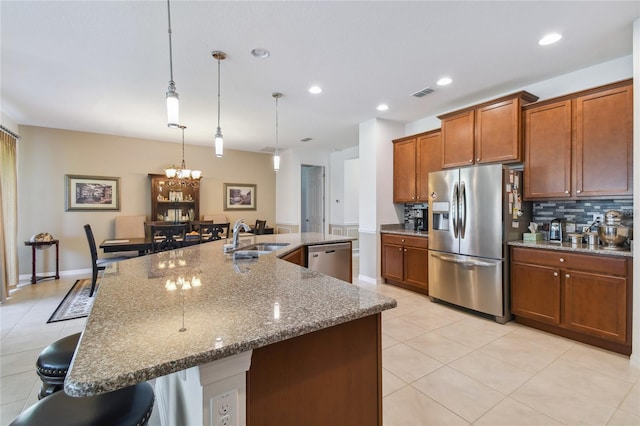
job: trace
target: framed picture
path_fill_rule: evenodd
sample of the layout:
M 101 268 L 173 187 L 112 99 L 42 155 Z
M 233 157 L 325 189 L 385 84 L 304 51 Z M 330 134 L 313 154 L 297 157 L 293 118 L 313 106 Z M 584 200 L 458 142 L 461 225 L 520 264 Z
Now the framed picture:
M 246 184 L 224 183 L 224 210 L 256 210 L 257 202 L 256 184 Z
M 120 177 L 89 176 L 75 175 L 65 175 L 66 183 L 66 211 L 120 211 L 120 191 L 119 187 Z

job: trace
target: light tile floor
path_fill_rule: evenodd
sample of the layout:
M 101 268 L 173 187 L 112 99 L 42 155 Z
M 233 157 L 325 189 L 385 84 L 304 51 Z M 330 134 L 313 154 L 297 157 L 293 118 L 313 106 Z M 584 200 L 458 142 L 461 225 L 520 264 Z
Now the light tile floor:
M 430 301 L 427 297 L 389 285 L 372 285 L 353 279 L 356 285 L 396 298 L 399 307 L 383 313 L 383 413 L 385 426 L 470 425 L 486 426 L 493 425 L 612 425 L 640 426 L 640 369 L 630 366 L 628 358 L 510 322 L 504 325 Z M 68 276 L 58 280 L 21 286 L 0 309 L 0 425 L 6 425 L 25 408 L 36 402 L 40 383 L 35 371 L 35 361 L 40 351 L 53 340 L 82 330 L 85 320 L 81 319 L 49 324 L 45 322 L 76 279 L 84 276 Z M 354 276 L 358 274 L 358 257 L 354 256 Z M 154 415 L 151 424 L 156 424 L 157 419 Z

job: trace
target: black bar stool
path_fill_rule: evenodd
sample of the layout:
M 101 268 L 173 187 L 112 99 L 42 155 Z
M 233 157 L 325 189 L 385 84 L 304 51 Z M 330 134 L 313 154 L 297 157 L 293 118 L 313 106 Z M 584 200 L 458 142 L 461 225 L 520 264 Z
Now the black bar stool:
M 36 371 L 43 383 L 40 391 L 38 395 L 38 400 L 46 397 L 62 389 L 64 381 L 81 335 L 81 333 L 77 333 L 55 341 L 47 346 L 40 354 L 36 363 Z
M 71 397 L 63 392 L 56 392 L 52 395 L 42 399 L 24 411 L 9 426 L 37 426 L 54 425 L 77 426 L 85 425 L 100 426 L 143 426 L 147 424 L 153 408 L 155 397 L 152 387 L 148 383 L 144 382 L 132 386 L 96 396 L 84 397 Z

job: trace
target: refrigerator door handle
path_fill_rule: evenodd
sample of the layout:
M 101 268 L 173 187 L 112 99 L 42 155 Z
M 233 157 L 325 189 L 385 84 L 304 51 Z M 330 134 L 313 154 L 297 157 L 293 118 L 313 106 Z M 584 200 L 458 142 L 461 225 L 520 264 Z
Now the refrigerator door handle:
M 459 225 L 458 221 L 459 193 L 459 189 L 457 181 L 454 186 L 452 197 L 451 208 L 451 218 L 453 225 L 454 237 L 458 239 L 458 232 L 459 230 L 458 225 Z
M 459 259 L 454 256 L 436 253 L 431 253 L 431 256 L 440 260 L 452 263 L 460 264 L 464 266 L 489 267 L 495 267 L 496 263 L 485 262 L 478 260 L 463 260 Z
M 459 201 L 460 205 L 458 210 L 460 218 L 460 223 L 459 228 L 460 238 L 465 238 L 466 224 L 467 215 L 466 212 L 467 208 L 466 203 L 466 191 L 464 181 L 460 185 L 460 192 Z

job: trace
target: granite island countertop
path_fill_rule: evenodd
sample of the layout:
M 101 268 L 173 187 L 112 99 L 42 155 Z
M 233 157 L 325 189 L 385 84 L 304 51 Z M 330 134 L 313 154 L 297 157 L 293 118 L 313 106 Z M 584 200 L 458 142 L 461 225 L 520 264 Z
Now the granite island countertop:
M 528 241 L 518 240 L 508 242 L 508 245 L 512 246 L 532 248 L 582 253 L 613 256 L 626 257 L 633 258 L 633 252 L 629 250 L 611 250 L 605 249 L 601 246 L 597 246 L 595 247 L 580 243 L 578 244 L 572 244 L 568 242 L 558 243 L 560 242 L 538 241 Z
M 350 241 L 354 238 L 316 233 L 263 235 L 241 238 L 240 247 L 259 242 L 290 243 L 281 249 L 252 260 L 234 260 L 232 254 L 222 253 L 226 239 L 167 252 L 148 255 L 120 262 L 101 279 L 95 302 L 88 319 L 65 382 L 65 393 L 74 396 L 88 396 L 111 391 L 315 331 L 382 312 L 397 305 L 395 300 L 277 258 L 305 245 Z M 191 281 L 196 276 L 202 285 L 185 290 L 167 290 L 167 281 L 176 281 L 180 276 Z

